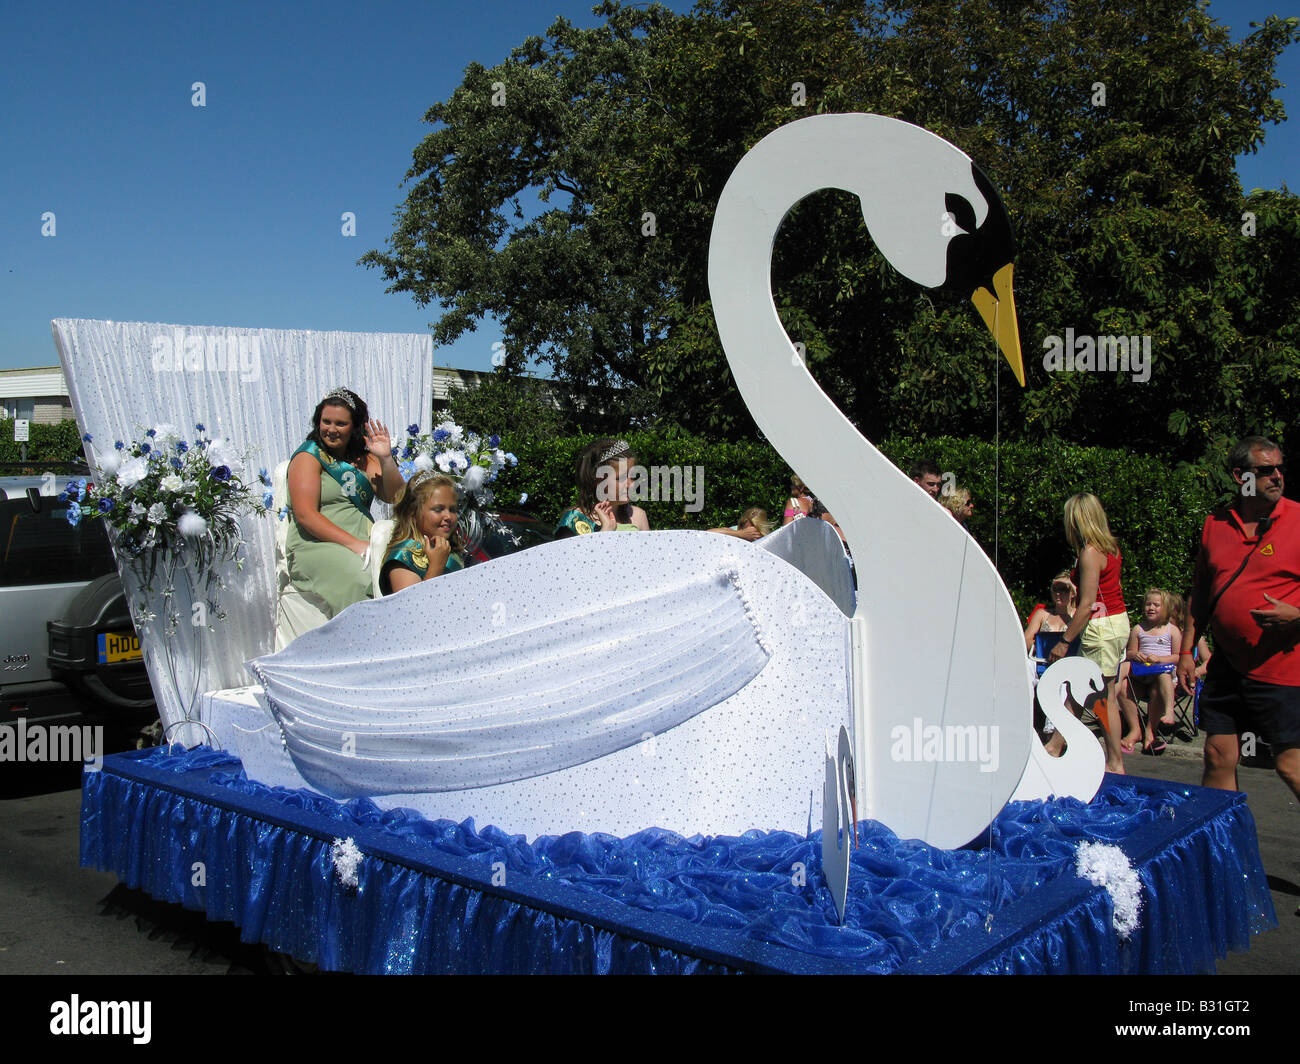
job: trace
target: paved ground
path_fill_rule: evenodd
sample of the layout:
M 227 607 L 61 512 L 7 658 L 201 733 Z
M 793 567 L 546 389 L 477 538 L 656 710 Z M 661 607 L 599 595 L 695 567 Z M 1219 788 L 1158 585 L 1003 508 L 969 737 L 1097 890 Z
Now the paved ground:
M 0 973 L 49 974 L 243 974 L 275 971 L 281 960 L 240 942 L 232 926 L 213 924 L 176 906 L 163 905 L 121 886 L 112 875 L 78 867 L 78 766 L 63 766 L 60 775 L 46 767 L 5 765 L 5 790 L 0 795 Z M 1297 844 L 1298 812 L 1294 798 L 1270 769 L 1243 769 L 1240 780 L 1257 823 L 1261 851 L 1281 927 L 1257 937 L 1250 952 L 1234 954 L 1220 964 L 1220 974 L 1300 974 L 1300 848 Z M 1125 765 L 1131 773 L 1184 783 L 1200 782 L 1199 745 L 1174 744 L 1164 757 L 1127 756 Z

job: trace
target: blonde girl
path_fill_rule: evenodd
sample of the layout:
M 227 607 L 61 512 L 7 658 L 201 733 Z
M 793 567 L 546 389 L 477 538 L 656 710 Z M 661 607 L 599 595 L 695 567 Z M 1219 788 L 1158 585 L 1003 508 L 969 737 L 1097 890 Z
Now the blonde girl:
M 1078 589 L 1078 606 L 1062 640 L 1049 654 L 1049 663 L 1067 655 L 1069 643 L 1082 636 L 1081 654 L 1097 663 L 1107 684 L 1105 742 L 1107 771 L 1124 773 L 1120 737 L 1120 716 L 1117 695 L 1117 675 L 1126 650 L 1129 634 L 1129 623 L 1120 580 L 1122 561 L 1120 546 L 1110 530 L 1104 509 L 1099 499 L 1090 493 L 1079 493 L 1069 498 L 1064 505 L 1063 518 L 1067 540 L 1077 553 L 1077 564 L 1071 576 Z

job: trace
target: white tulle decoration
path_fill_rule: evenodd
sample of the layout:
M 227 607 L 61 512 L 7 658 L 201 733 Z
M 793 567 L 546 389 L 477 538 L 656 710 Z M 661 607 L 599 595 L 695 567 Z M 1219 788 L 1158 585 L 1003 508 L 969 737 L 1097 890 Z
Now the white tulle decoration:
M 105 452 L 97 451 L 95 456 L 96 464 L 106 477 L 113 477 L 121 466 L 121 454 L 115 450 Z
M 462 487 L 469 492 L 477 492 L 483 487 L 487 477 L 488 470 L 481 466 L 476 465 L 468 469 L 462 478 Z
M 207 521 L 200 515 L 192 511 L 187 511 L 179 517 L 177 524 L 178 531 L 183 535 L 189 537 L 195 537 L 202 536 L 208 529 Z
M 1083 842 L 1077 849 L 1076 872 L 1080 877 L 1107 890 L 1111 896 L 1114 910 L 1113 927 L 1121 939 L 1128 939 L 1138 927 L 1141 907 L 1141 884 L 1136 872 L 1126 854 L 1117 846 L 1101 843 Z
M 427 454 L 422 452 L 415 457 L 412 464 L 415 472 L 422 472 L 431 470 L 434 464 L 432 458 Z
M 234 465 L 240 457 L 227 439 L 218 438 L 213 440 L 207 449 L 207 455 L 210 465 L 214 467 Z
M 356 889 L 359 884 L 358 871 L 363 855 L 351 837 L 344 839 L 334 839 L 331 849 L 334 871 L 343 886 L 350 889 Z

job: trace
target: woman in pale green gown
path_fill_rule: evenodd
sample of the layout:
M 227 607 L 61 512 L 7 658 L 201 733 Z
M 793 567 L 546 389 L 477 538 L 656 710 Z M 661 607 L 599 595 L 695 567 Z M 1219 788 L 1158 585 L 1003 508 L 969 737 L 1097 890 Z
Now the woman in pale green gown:
M 372 523 L 369 507 L 376 496 L 391 503 L 404 483 L 393 456 L 389 432 L 381 422 L 369 420 L 366 404 L 352 391 L 342 388 L 330 392 L 317 406 L 307 441 L 294 453 L 288 468 L 290 519 L 285 552 L 290 582 L 329 619 L 353 603 L 371 596 L 371 579 L 365 563 Z

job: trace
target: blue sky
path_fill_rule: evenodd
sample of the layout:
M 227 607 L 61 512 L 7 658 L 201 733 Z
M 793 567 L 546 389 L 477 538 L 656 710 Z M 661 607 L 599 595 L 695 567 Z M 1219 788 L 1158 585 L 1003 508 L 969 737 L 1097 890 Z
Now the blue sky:
M 430 105 L 449 96 L 472 60 L 493 66 L 529 34 L 543 34 L 556 15 L 592 26 L 591 0 L 493 0 L 477 3 L 196 3 L 138 6 L 53 2 L 7 6 L 0 75 L 0 368 L 57 363 L 48 322 L 63 317 L 326 330 L 424 332 L 437 313 L 402 294 L 386 294 L 380 273 L 354 265 L 364 251 L 385 245 L 413 149 L 430 129 L 420 120 Z M 1294 185 L 1300 166 L 1300 49 L 1292 48 L 1279 65 L 1289 122 L 1267 129 L 1265 148 L 1239 165 L 1245 188 Z M 437 364 L 488 370 L 496 333 L 490 323 L 434 354 Z M 1241 36 L 1278 6 L 1246 0 L 1213 0 L 1210 12 Z M 191 84 L 205 82 L 206 107 L 191 106 Z M 340 234 L 345 210 L 356 214 L 356 237 Z M 42 237 L 42 214 L 54 211 L 56 236 Z

